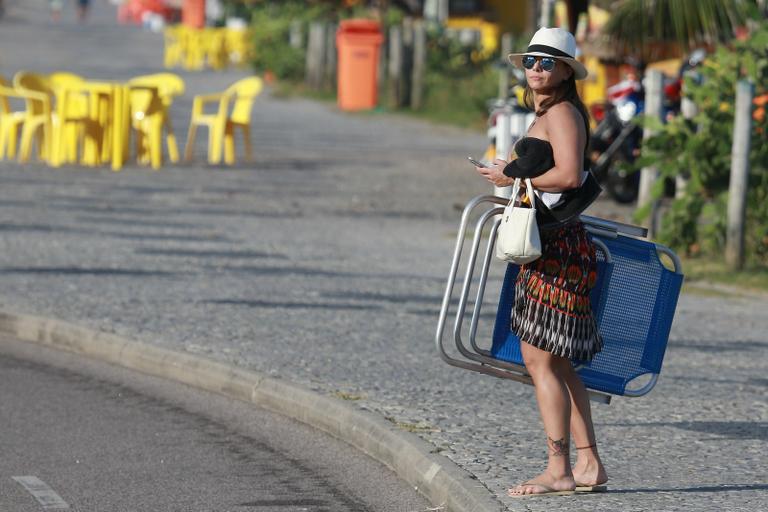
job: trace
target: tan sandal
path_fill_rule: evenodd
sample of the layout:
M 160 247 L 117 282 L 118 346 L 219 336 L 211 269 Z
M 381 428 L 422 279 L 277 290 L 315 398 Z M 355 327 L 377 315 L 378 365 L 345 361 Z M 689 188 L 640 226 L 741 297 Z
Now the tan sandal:
M 603 484 L 588 485 L 576 482 L 575 492 L 584 493 L 595 492 L 593 493 L 608 492 L 608 486 Z

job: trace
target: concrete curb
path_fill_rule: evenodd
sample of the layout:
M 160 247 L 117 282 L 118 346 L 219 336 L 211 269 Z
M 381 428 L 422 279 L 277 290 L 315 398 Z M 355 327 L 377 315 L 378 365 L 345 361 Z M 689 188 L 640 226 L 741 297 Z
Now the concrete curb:
M 401 478 L 413 486 L 434 504 L 453 512 L 499 512 L 503 507 L 482 484 L 447 458 L 432 453 L 433 447 L 416 436 L 402 431 L 374 414 L 359 410 L 339 400 L 313 392 L 296 385 L 251 371 L 230 366 L 198 356 L 145 344 L 60 321 L 0 311 L 0 331 L 24 341 L 37 343 L 185 384 L 247 402 L 310 425 L 344 441 L 392 469 Z

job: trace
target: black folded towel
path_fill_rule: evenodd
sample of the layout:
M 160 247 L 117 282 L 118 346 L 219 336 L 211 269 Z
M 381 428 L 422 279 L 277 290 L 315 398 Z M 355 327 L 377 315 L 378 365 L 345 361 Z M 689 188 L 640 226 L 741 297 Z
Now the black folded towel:
M 534 178 L 543 174 L 555 165 L 552 148 L 551 144 L 547 141 L 532 137 L 523 137 L 515 144 L 515 151 L 517 158 L 508 164 L 503 170 L 503 174 L 509 177 L 516 178 Z

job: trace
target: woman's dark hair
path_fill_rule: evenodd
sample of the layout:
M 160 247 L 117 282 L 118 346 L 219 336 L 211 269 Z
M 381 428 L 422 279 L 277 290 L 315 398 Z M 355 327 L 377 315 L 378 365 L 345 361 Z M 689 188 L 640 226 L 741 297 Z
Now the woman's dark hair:
M 537 117 L 544 115 L 551 107 L 563 101 L 567 101 L 574 105 L 581 115 L 584 122 L 586 133 L 586 143 L 584 152 L 586 157 L 588 151 L 590 136 L 590 117 L 587 109 L 579 96 L 576 86 L 576 81 L 573 72 L 571 76 L 563 81 L 562 84 L 555 89 L 551 97 L 545 100 L 541 105 L 539 110 L 535 110 L 534 97 L 532 89 L 527 84 L 524 92 L 523 101 L 525 107 L 535 112 Z

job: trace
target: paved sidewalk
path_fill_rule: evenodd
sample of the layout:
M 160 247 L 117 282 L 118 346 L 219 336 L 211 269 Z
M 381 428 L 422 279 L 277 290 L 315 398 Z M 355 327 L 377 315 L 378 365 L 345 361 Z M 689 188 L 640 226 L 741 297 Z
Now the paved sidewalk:
M 541 471 L 545 451 L 531 388 L 455 369 L 441 362 L 433 347 L 434 331 L 461 205 L 488 189 L 464 161 L 467 154 L 480 153 L 483 135 L 382 114 L 343 115 L 327 104 L 266 96 L 259 98 L 254 113 L 255 164 L 213 169 L 203 164 L 202 139 L 196 164 L 167 167 L 157 172 L 130 165 L 122 172 L 0 163 L 0 309 L 56 318 L 167 348 L 195 353 L 295 382 L 321 393 L 346 399 L 412 430 L 473 475 L 511 510 L 762 510 L 768 501 L 765 467 L 768 435 L 766 299 L 719 292 L 686 294 L 681 299 L 663 374 L 653 394 L 594 408 L 595 421 L 613 492 L 604 495 L 514 500 L 505 497 L 505 488 Z M 0 73 L 8 77 L 19 69 L 68 69 L 96 78 L 122 79 L 161 68 L 161 37 L 133 27 L 114 27 L 110 3 L 96 1 L 91 22 L 81 28 L 68 17 L 57 27 L 47 20 L 44 0 L 11 0 L 7 17 L 0 24 Z M 219 90 L 243 74 L 232 72 L 179 73 L 187 80 L 187 94 L 173 105 L 176 136 L 184 140 L 193 93 Z M 600 201 L 590 213 L 626 220 L 627 211 Z

